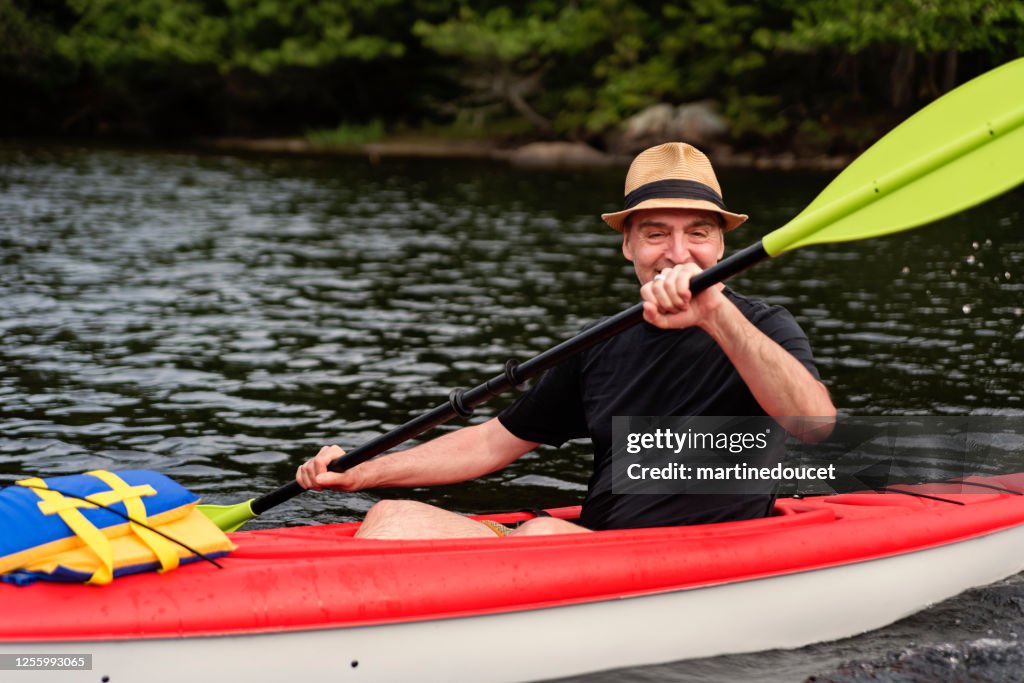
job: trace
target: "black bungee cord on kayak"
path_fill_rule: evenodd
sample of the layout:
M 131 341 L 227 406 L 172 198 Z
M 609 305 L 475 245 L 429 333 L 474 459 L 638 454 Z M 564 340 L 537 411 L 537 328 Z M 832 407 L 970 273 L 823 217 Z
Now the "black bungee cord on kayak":
M 952 504 L 960 506 L 965 506 L 964 502 L 949 499 L 922 493 L 893 488 L 886 486 L 880 487 L 872 487 L 872 490 L 879 493 L 891 493 L 900 494 Z
M 963 506 L 965 503 L 937 496 L 899 489 L 886 486 L 880 487 L 872 487 L 872 490 L 883 493 L 896 493 L 948 503 Z M 1014 495 L 1024 495 L 1024 492 L 1004 487 L 976 482 L 967 481 L 959 479 L 941 483 L 968 485 L 989 489 Z
M 137 524 L 194 554 L 197 557 L 213 565 L 219 569 L 225 568 L 214 559 L 188 545 L 182 541 L 171 536 L 152 526 L 131 517 L 110 506 L 95 502 L 85 497 L 50 487 L 44 487 L 29 485 L 17 485 L 23 488 L 38 490 L 49 490 L 68 498 L 86 502 L 96 507 L 112 513 L 131 523 Z M 8 485 L 0 487 L 1 491 L 14 485 Z
M 1004 487 L 969 481 L 961 480 L 952 480 L 947 483 L 956 483 L 964 485 L 969 485 L 1017 495 L 1024 495 L 1024 492 Z

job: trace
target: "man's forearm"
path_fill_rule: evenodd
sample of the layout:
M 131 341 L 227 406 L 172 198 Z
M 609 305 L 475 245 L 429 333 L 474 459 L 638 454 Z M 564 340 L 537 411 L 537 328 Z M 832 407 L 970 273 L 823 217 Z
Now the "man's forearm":
M 731 302 L 727 302 L 712 313 L 703 327 L 722 348 L 762 408 L 769 415 L 778 419 L 782 426 L 800 439 L 815 441 L 827 437 L 835 416 L 835 409 L 827 390 L 796 358 L 752 324 Z
M 501 469 L 537 445 L 514 437 L 495 418 L 481 424 L 462 428 L 407 450 L 392 453 L 359 465 L 362 488 L 434 486 L 470 480 Z

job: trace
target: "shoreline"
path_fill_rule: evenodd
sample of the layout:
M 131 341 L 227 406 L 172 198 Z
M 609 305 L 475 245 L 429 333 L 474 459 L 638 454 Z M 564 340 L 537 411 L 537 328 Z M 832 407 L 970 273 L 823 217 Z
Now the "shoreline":
M 199 148 L 219 151 L 306 156 L 362 156 L 374 164 L 386 158 L 468 159 L 502 162 L 520 167 L 542 169 L 579 169 L 628 166 L 633 158 L 632 154 L 608 154 L 582 143 L 562 142 L 534 142 L 515 147 L 502 146 L 491 140 L 397 139 L 350 145 L 326 145 L 313 143 L 301 138 L 263 138 L 217 137 L 193 139 L 192 144 Z M 708 153 L 718 168 L 794 171 L 835 171 L 846 167 L 855 157 L 822 155 L 799 156 L 794 153 L 773 154 L 750 152 L 736 152 L 726 145 L 708 146 Z

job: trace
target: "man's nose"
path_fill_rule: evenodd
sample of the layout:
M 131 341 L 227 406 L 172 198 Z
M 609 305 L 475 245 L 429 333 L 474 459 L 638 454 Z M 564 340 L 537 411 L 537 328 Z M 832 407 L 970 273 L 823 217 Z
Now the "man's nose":
M 674 232 L 671 236 L 668 242 L 666 256 L 676 264 L 682 263 L 687 261 L 689 256 L 689 251 L 687 243 L 687 238 L 684 232 Z

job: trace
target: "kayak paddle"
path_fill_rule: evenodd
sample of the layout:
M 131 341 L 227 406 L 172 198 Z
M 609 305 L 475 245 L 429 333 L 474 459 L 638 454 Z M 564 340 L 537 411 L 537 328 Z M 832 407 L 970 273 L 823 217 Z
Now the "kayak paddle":
M 857 158 L 799 215 L 758 242 L 733 254 L 699 274 L 690 283 L 695 294 L 768 258 L 807 245 L 867 239 L 899 232 L 942 218 L 997 196 L 1024 181 L 1024 57 L 990 71 L 953 90 L 909 118 Z M 521 364 L 509 360 L 503 373 L 470 390 L 454 389 L 443 404 L 345 454 L 330 465 L 329 470 L 341 473 L 457 416 L 469 417 L 475 408 L 499 394 L 521 385 L 570 357 L 643 321 L 643 304 L 637 304 Z M 232 532 L 269 509 L 305 491 L 294 481 L 256 499 L 228 506 L 198 506 L 221 529 Z

